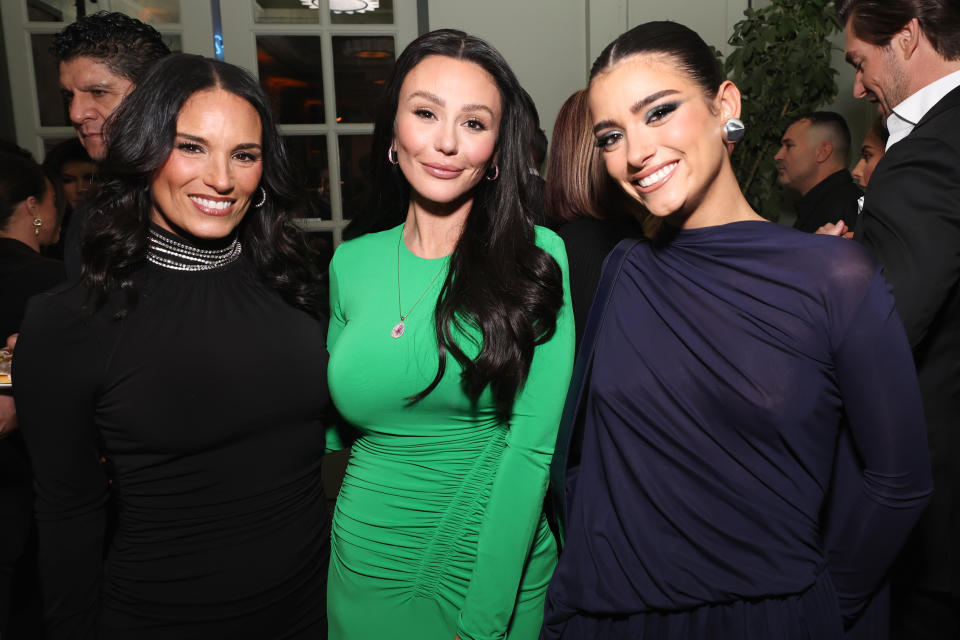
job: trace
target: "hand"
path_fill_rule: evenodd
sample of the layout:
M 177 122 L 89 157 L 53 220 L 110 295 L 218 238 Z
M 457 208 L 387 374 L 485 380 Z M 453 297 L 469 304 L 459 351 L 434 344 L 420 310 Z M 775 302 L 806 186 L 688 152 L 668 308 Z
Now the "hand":
M 838 223 L 827 223 L 818 228 L 815 232 L 816 234 L 837 236 L 852 239 L 854 235 L 852 231 L 846 225 L 843 220 L 838 220 Z
M 6 342 L 6 349 L 12 353 L 13 352 L 19 335 L 17 332 L 7 337 Z
M 12 393 L 8 390 L 0 391 L 0 439 L 8 435 L 18 428 L 18 423 L 14 400 Z

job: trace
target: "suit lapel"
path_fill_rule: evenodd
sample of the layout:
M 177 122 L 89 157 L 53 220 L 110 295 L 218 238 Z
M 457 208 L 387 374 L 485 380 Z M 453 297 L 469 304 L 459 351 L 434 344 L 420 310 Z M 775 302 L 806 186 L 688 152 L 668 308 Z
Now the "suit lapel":
M 934 118 L 939 114 L 949 109 L 956 107 L 960 107 L 960 85 L 947 94 L 931 108 L 927 112 L 920 120 L 911 132 L 915 131 Z

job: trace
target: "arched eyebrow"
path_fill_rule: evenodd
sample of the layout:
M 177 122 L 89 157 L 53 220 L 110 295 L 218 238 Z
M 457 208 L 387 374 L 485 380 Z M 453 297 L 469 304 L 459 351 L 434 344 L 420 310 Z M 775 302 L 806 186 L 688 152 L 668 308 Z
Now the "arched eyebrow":
M 673 89 L 666 89 L 652 94 L 634 103 L 630 108 L 630 113 L 634 115 L 641 112 L 649 105 L 666 96 L 681 93 L 677 90 Z M 615 122 L 611 120 L 605 120 L 594 125 L 593 130 L 594 134 L 605 128 L 617 126 Z
M 208 145 L 207 140 L 203 137 L 181 132 L 177 132 L 177 137 L 199 143 L 204 145 Z M 261 150 L 262 148 L 261 144 L 257 143 L 241 143 L 234 148 L 234 150 L 248 150 L 252 149 Z
M 407 99 L 408 102 L 414 98 L 418 97 L 423 98 L 441 107 L 446 107 L 446 101 L 442 98 L 427 91 L 419 90 L 411 93 Z M 491 117 L 496 117 L 493 111 L 489 106 L 482 104 L 467 104 L 462 106 L 462 111 L 485 111 L 489 113 Z

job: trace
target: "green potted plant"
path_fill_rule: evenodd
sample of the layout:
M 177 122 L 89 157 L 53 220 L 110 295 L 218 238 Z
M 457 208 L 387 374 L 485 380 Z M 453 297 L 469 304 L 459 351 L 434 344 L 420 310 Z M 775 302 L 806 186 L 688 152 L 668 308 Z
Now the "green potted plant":
M 736 146 L 732 158 L 733 167 L 747 199 L 760 214 L 775 221 L 779 216 L 781 189 L 776 181 L 777 173 L 773 157 L 780 145 L 780 139 L 788 121 L 800 114 L 811 111 L 833 100 L 837 95 L 836 72 L 831 66 L 831 35 L 842 29 L 832 0 L 771 0 L 768 5 L 758 9 L 747 8 L 744 19 L 736 24 L 729 43 L 734 49 L 725 60 L 724 69 L 728 77 L 737 84 L 743 95 L 742 119 L 747 127 L 746 136 Z

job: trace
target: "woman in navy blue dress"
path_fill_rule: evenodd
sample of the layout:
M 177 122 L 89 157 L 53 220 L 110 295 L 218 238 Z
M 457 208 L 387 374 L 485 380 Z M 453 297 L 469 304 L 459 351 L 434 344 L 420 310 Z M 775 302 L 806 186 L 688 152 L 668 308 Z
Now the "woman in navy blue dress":
M 655 239 L 632 247 L 616 280 L 596 340 L 580 413 L 586 425 L 578 480 L 567 500 L 566 545 L 549 591 L 543 638 L 796 638 L 839 639 L 864 606 L 920 514 L 932 490 L 921 403 L 911 356 L 890 290 L 877 265 L 860 246 L 836 238 L 805 234 L 765 221 L 752 210 L 739 189 L 729 161 L 727 123 L 740 114 L 740 91 L 723 77 L 709 48 L 693 31 L 674 23 L 646 23 L 624 34 L 604 50 L 592 69 L 589 90 L 593 127 L 609 175 L 663 224 Z M 852 480 L 830 486 L 842 413 L 846 414 L 863 471 Z M 829 501 L 844 508 L 834 508 L 827 545 L 822 510 Z

